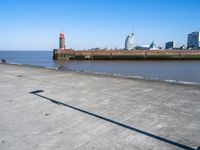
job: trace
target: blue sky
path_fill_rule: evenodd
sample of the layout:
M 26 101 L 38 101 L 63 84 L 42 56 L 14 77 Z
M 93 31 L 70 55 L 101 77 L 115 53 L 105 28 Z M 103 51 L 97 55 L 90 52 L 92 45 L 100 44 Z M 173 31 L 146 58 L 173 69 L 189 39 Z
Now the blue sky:
M 132 26 L 134 26 L 135 40 L 135 44 L 138 45 L 150 44 L 153 39 L 158 46 L 163 46 L 166 41 L 174 40 L 179 45 L 186 44 L 187 36 L 188 33 L 198 30 L 200 27 L 200 14 L 199 12 L 200 0 L 0 0 L 0 50 L 51 50 L 58 47 L 58 40 L 59 32 L 64 31 L 66 38 L 66 45 L 68 48 L 81 49 L 85 49 L 95 47 L 109 47 L 107 48 L 123 47 L 126 36 L 132 32 Z

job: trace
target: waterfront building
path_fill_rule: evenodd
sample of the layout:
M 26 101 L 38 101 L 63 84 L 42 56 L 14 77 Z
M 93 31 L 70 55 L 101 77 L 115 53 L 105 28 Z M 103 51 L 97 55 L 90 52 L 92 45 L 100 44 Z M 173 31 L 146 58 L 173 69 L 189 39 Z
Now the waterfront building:
M 136 46 L 135 49 L 138 50 L 149 50 L 149 45 L 144 45 L 140 46 Z
M 154 42 L 154 41 L 150 44 L 149 49 L 150 50 L 158 50 L 159 49 Z
M 174 49 L 175 47 L 175 42 L 173 41 L 169 41 L 171 42 L 167 42 L 165 45 L 165 49 Z
M 65 39 L 64 32 L 62 32 L 60 33 L 59 42 L 59 49 L 60 49 L 64 50 L 65 48 Z
M 186 50 L 188 48 L 184 45 L 183 45 L 181 46 L 180 47 L 181 50 Z
M 200 35 L 199 31 L 197 32 L 193 32 L 189 34 L 188 35 L 187 43 L 187 47 L 192 49 L 196 49 L 200 47 Z
M 125 50 L 133 50 L 134 48 L 134 34 L 133 33 L 130 35 L 128 35 L 125 41 Z

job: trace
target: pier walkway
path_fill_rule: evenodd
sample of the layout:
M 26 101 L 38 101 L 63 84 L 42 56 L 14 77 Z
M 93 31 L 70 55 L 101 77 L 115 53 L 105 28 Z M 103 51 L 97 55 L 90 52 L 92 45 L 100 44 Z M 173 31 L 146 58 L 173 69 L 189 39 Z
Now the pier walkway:
M 110 150 L 122 149 L 139 150 L 196 150 L 200 143 L 200 87 L 196 86 L 161 82 L 100 75 L 93 75 L 81 73 L 59 71 L 51 69 L 47 69 L 27 66 L 0 64 L 0 150 L 77 150 L 81 149 Z

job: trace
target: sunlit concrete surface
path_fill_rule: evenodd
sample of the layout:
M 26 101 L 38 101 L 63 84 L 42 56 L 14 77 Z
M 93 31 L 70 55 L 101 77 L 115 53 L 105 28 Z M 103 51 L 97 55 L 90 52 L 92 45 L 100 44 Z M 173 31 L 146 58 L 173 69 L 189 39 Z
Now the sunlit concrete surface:
M 78 149 L 113 150 L 120 149 L 143 150 L 178 150 L 180 149 L 193 150 L 200 146 L 200 86 L 184 85 L 160 82 L 131 79 L 117 77 L 94 75 L 71 72 L 64 72 L 55 70 L 24 66 L 0 64 L 0 150 L 57 150 Z

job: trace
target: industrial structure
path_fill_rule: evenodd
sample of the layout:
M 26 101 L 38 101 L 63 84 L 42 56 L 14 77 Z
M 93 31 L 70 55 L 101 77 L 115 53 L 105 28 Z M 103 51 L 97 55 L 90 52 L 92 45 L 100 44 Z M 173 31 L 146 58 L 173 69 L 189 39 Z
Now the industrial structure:
M 134 34 L 133 33 L 130 35 L 128 35 L 125 41 L 125 50 L 133 50 L 134 48 Z
M 188 33 L 187 47 L 190 49 L 196 49 L 200 48 L 200 32 L 199 31 L 197 32 L 193 32 L 189 34 Z
M 171 42 L 167 42 L 165 45 L 165 49 L 170 49 L 171 50 L 175 48 L 175 41 L 169 41 Z

